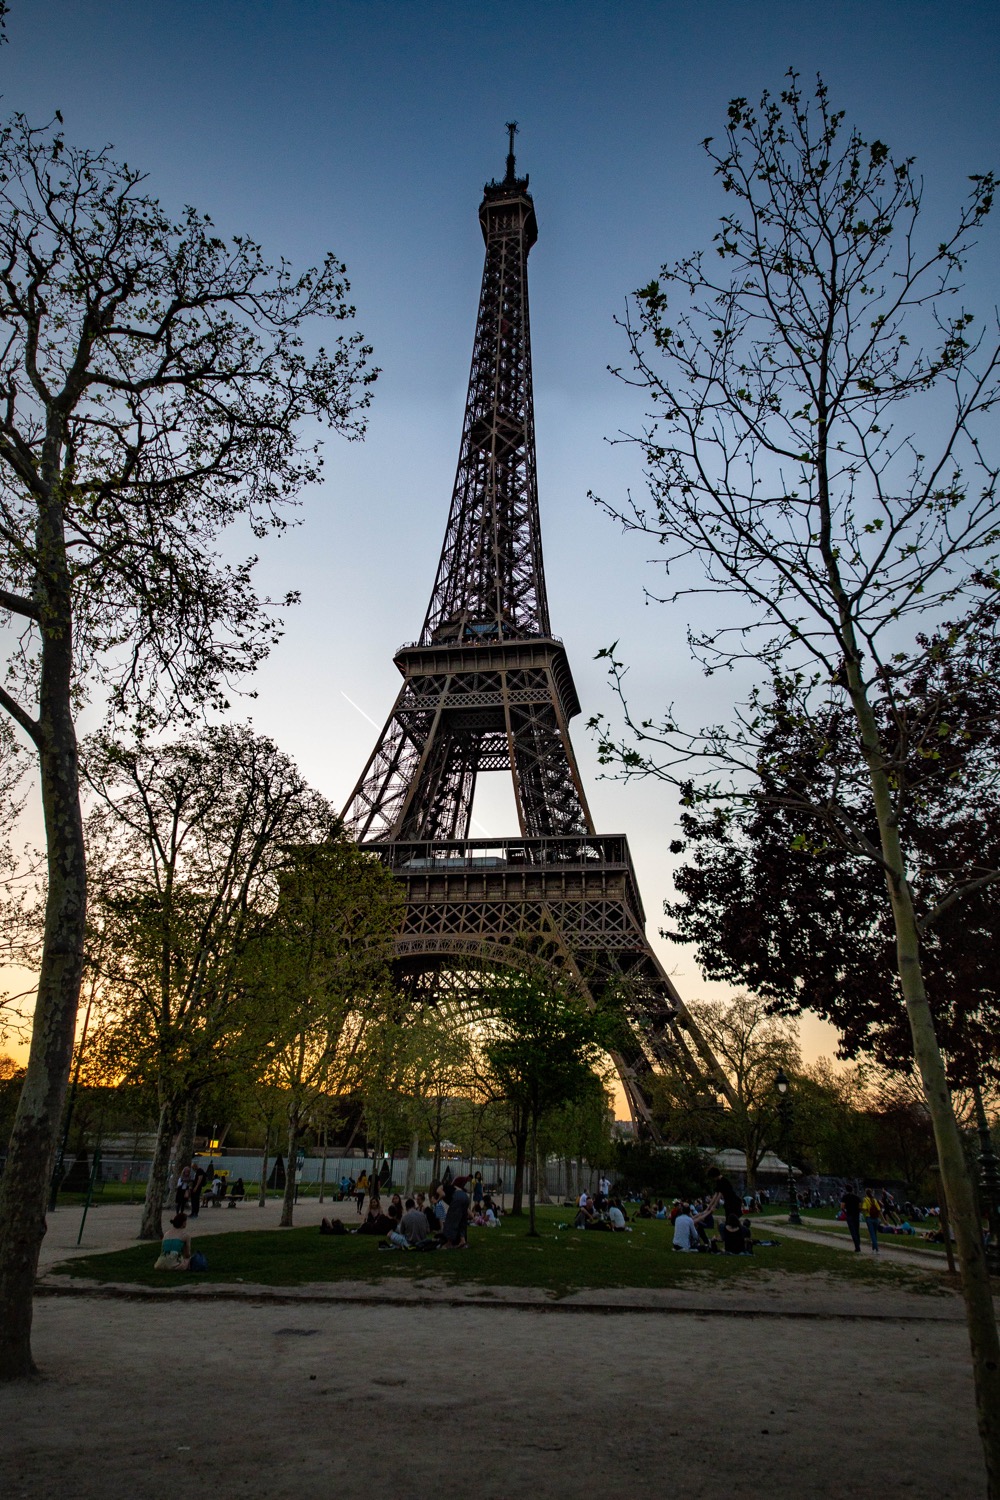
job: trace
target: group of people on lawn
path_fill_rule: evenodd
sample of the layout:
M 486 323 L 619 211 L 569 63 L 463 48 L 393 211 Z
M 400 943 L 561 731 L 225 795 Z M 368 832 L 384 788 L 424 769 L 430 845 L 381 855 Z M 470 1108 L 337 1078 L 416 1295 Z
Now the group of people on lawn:
M 643 1197 L 634 1216 L 638 1219 L 670 1219 L 673 1226 L 673 1250 L 686 1253 L 703 1251 L 709 1253 L 750 1254 L 754 1251 L 750 1221 L 742 1216 L 744 1204 L 729 1180 L 714 1166 L 707 1172 L 713 1187 L 707 1197 L 694 1201 L 676 1198 L 669 1210 L 660 1199 L 654 1206 L 648 1196 Z M 620 1197 L 610 1195 L 610 1183 L 603 1177 L 595 1194 L 580 1193 L 573 1228 L 617 1232 L 631 1232 L 624 1203 Z M 723 1219 L 716 1237 L 715 1210 L 721 1202 L 723 1209 Z
M 472 1180 L 466 1176 L 434 1184 L 429 1195 L 417 1192 L 403 1201 L 398 1193 L 394 1193 L 384 1210 L 380 1197 L 370 1197 L 368 1211 L 356 1233 L 377 1235 L 384 1241 L 380 1248 L 396 1250 L 468 1249 L 467 1231 L 470 1222 L 485 1228 L 499 1227 L 500 1211 L 489 1193 L 485 1191 L 481 1173 L 477 1172 Z M 342 1220 L 324 1218 L 320 1226 L 320 1234 L 335 1235 L 349 1232 Z
M 753 1253 L 753 1237 L 749 1218 L 745 1217 L 743 1200 L 727 1177 L 716 1167 L 709 1167 L 710 1188 L 708 1196 L 693 1203 L 686 1200 L 676 1200 L 669 1215 L 673 1223 L 673 1250 L 680 1252 L 724 1253 L 732 1255 L 748 1255 Z M 714 1232 L 716 1226 L 715 1213 L 721 1203 L 722 1214 L 718 1237 Z

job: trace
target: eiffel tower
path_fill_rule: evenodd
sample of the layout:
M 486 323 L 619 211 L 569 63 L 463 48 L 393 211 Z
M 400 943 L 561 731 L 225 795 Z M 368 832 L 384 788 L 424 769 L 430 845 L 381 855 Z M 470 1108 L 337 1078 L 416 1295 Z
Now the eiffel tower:
M 542 962 L 595 1003 L 610 991 L 628 1021 L 631 1043 L 614 1057 L 637 1128 L 657 1138 L 644 1083 L 651 1069 L 666 1064 L 687 1074 L 694 1086 L 730 1092 L 706 1043 L 646 939 L 644 914 L 625 835 L 596 834 L 567 726 L 580 707 L 565 649 L 551 631 L 543 568 L 537 489 L 526 260 L 538 233 L 528 176 L 517 177 L 512 123 L 504 179 L 487 183 L 478 213 L 486 250 L 460 451 L 444 544 L 420 638 L 393 657 L 403 680 L 396 702 L 343 814 L 347 829 L 390 867 L 406 888 L 405 920 L 396 948 L 396 968 L 416 999 L 433 1003 L 444 992 L 474 991 L 483 967 Z M 479 772 L 510 772 L 520 831 L 509 838 L 470 838 L 473 799 Z

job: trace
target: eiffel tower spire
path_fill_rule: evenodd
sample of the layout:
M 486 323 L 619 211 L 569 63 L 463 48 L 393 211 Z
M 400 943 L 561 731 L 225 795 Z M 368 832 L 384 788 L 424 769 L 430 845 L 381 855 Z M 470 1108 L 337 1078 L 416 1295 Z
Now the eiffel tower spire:
M 471 638 L 498 640 L 550 634 L 539 527 L 526 259 L 539 233 L 527 178 L 516 178 L 513 145 L 516 123 L 511 123 L 506 178 L 486 184 L 479 215 L 486 251 L 458 466 L 444 544 L 421 638 L 421 645 Z

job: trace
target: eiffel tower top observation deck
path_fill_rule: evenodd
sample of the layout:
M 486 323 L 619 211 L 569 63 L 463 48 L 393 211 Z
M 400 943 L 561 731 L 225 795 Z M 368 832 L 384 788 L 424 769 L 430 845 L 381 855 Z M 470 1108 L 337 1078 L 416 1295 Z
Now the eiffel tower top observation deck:
M 537 239 L 537 224 L 527 176 L 516 177 L 512 125 L 504 180 L 486 184 L 479 215 L 486 251 L 459 459 L 444 544 L 420 641 L 422 645 L 512 639 L 550 634 L 539 527 L 526 258 Z

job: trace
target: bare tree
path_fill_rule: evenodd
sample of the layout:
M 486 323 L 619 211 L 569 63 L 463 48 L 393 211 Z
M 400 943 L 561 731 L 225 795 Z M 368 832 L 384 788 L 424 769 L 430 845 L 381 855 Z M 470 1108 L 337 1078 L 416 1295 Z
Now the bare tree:
M 686 733 L 669 710 L 659 721 L 628 718 L 639 739 L 603 734 L 603 754 L 632 774 L 655 774 L 684 787 L 686 798 L 741 799 L 767 764 L 768 695 L 811 732 L 821 754 L 830 711 L 848 705 L 875 830 L 871 837 L 834 791 L 797 787 L 794 798 L 824 832 L 878 863 L 892 914 L 899 982 L 958 1245 L 990 1496 L 1000 1496 L 1000 1349 L 974 1194 L 922 975 L 921 914 L 913 897 L 913 853 L 902 834 L 911 744 L 926 728 L 892 703 L 895 687 L 916 671 L 928 646 L 919 631 L 938 624 L 957 598 L 972 611 L 996 586 L 1000 513 L 996 461 L 986 450 L 981 420 L 997 401 L 1000 351 L 957 298 L 963 260 L 992 205 L 994 178 L 979 175 L 952 231 L 921 247 L 921 187 L 909 159 L 895 160 L 883 142 L 867 142 L 832 109 L 822 80 L 809 100 L 793 72 L 780 98 L 732 101 L 724 143 L 705 147 L 733 207 L 722 219 L 711 255 L 697 254 L 669 267 L 638 293 L 625 325 L 633 362 L 626 377 L 651 399 L 650 423 L 638 438 L 647 462 L 651 504 L 612 509 L 628 528 L 654 538 L 669 576 L 667 599 L 705 590 L 751 607 L 742 619 L 715 604 L 715 623 L 691 637 L 707 672 L 747 663 L 770 677 L 730 725 Z M 945 901 L 1000 875 L 977 867 L 974 857 L 953 872 Z M 622 668 L 610 647 L 611 671 L 620 690 Z M 876 693 L 891 705 L 882 718 L 872 708 Z
M 274 268 L 250 238 L 221 239 L 210 220 L 189 208 L 176 222 L 146 193 L 142 174 L 99 151 L 67 147 L 57 125 L 39 131 L 17 116 L 0 131 L 0 608 L 10 631 L 0 704 L 37 754 L 48 859 L 45 922 L 31 1052 L 0 1194 L 0 1379 L 31 1374 L 31 1293 L 44 1224 L 47 1185 L 68 1077 L 84 951 L 86 864 L 79 792 L 76 715 L 89 689 L 97 689 L 115 714 L 136 713 L 148 726 L 177 705 L 225 704 L 227 684 L 259 663 L 278 635 L 274 612 L 252 587 L 253 558 L 230 565 L 216 551 L 221 533 L 238 520 L 260 538 L 287 524 L 287 507 L 318 472 L 317 451 L 297 435 L 304 419 L 358 436 L 367 399 L 366 348 L 356 333 L 338 336 L 331 351 L 306 352 L 303 329 L 313 318 L 345 323 L 352 315 L 343 267 L 331 255 L 320 268 L 295 276 L 283 260 Z

